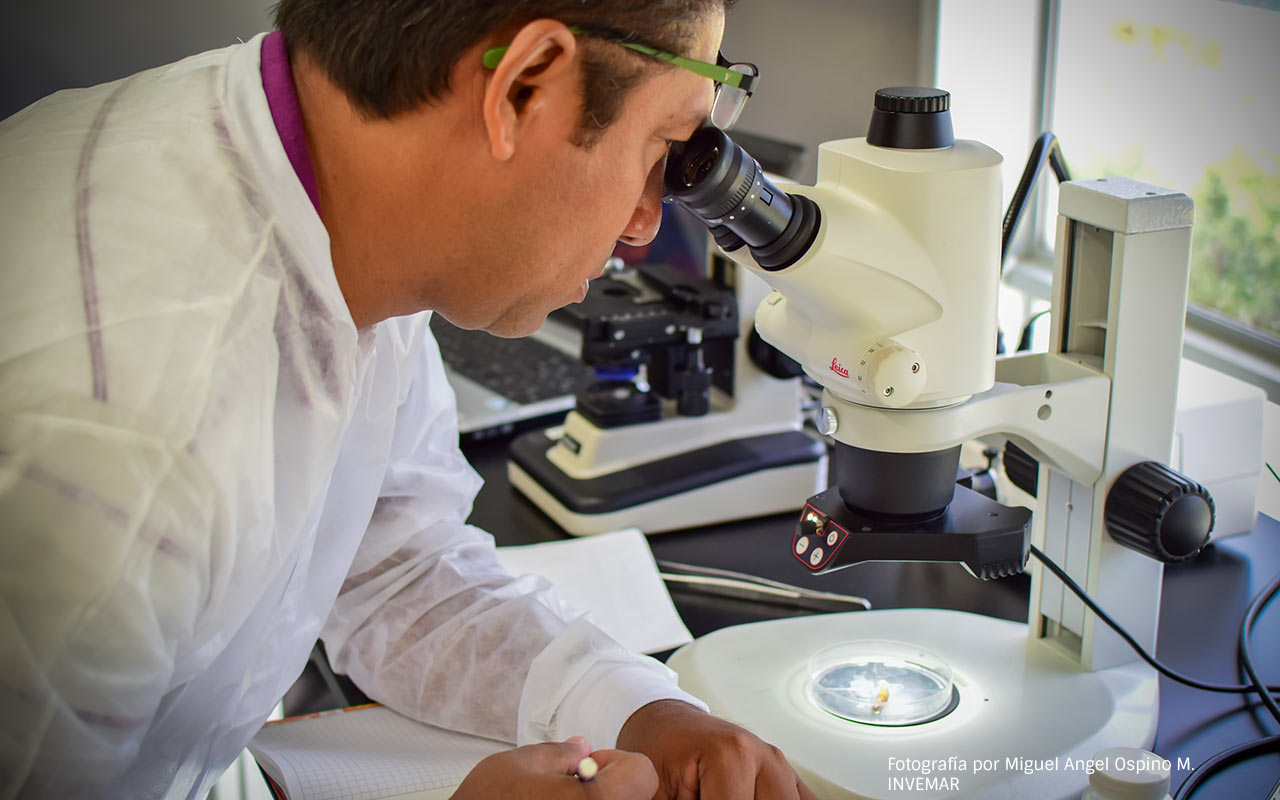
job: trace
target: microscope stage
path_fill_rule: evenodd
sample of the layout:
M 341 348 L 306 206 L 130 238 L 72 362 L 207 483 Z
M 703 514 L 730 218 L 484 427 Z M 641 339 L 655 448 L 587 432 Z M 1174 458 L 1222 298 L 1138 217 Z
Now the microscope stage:
M 1140 662 L 1087 673 L 1047 646 L 1028 638 L 1026 625 L 957 611 L 906 609 L 820 615 L 753 623 L 716 631 L 678 650 L 668 661 L 683 688 L 704 699 L 715 713 L 742 725 L 783 750 L 804 779 L 822 799 L 869 798 L 1026 797 L 1076 799 L 1087 785 L 1089 765 L 1098 751 L 1113 746 L 1150 747 L 1155 736 L 1158 685 L 1155 673 Z M 812 696 L 811 658 L 836 643 L 887 640 L 925 648 L 950 666 L 958 701 L 949 713 L 923 724 L 891 727 L 853 722 L 822 710 Z

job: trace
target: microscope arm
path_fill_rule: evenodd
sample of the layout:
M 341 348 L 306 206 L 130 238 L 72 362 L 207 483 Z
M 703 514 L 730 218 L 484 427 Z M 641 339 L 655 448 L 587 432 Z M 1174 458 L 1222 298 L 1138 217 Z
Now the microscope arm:
M 823 430 L 849 449 L 837 448 L 837 470 L 844 454 L 878 452 L 879 467 L 868 492 L 880 496 L 893 493 L 896 487 L 917 478 L 925 483 L 930 454 L 953 452 L 964 442 L 993 432 L 1009 435 L 1073 480 L 1091 484 L 1100 477 L 1106 436 L 1096 420 L 1106 418 L 1111 382 L 1105 374 L 1061 355 L 1029 354 L 1004 358 L 997 361 L 997 383 L 992 389 L 955 406 L 926 410 L 886 410 L 850 403 L 826 390 L 819 422 Z M 808 570 L 820 574 L 873 560 L 920 560 L 960 562 L 974 576 L 989 579 L 1020 573 L 1026 562 L 1032 513 L 1028 509 L 1007 507 L 958 483 L 942 515 L 901 517 L 863 512 L 835 486 L 809 499 L 793 534 L 792 553 Z M 941 474 L 933 477 L 945 483 L 951 461 L 939 460 Z M 920 453 L 916 461 L 891 454 Z
M 823 393 L 822 432 L 845 444 L 867 450 L 908 453 L 927 453 L 946 449 L 989 434 L 1006 434 L 1041 460 L 1077 482 L 1093 484 L 1101 473 L 1106 431 L 1096 422 L 1107 417 L 1111 382 L 1106 374 L 1065 356 L 1041 353 L 1009 356 L 997 360 L 995 387 L 962 403 L 939 409 L 918 410 L 904 409 L 887 410 L 848 402 L 828 391 Z

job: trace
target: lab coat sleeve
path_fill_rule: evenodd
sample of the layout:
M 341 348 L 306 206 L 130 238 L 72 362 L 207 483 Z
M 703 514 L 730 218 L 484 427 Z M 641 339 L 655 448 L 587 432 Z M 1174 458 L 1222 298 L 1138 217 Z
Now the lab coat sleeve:
M 612 747 L 622 724 L 635 709 L 656 699 L 677 698 L 701 705 L 676 687 L 673 674 L 657 661 L 630 653 L 587 621 L 567 614 L 546 579 L 534 576 L 511 577 L 497 562 L 491 535 L 464 523 L 481 482 L 458 449 L 455 403 L 433 339 L 425 339 L 416 379 L 399 409 L 390 462 L 369 527 L 322 635 L 336 670 L 348 674 L 367 695 L 406 715 L 439 726 L 521 744 L 585 735 L 595 747 Z

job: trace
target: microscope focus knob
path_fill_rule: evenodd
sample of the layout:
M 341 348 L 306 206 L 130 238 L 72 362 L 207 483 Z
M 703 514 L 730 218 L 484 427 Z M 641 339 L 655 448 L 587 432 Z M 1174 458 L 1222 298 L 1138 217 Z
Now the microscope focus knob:
M 875 404 L 895 408 L 904 407 L 914 402 L 923 391 L 926 381 L 924 362 L 916 352 L 900 344 L 891 342 L 878 342 L 867 349 L 859 360 L 853 379 L 858 388 Z
M 1114 540 L 1164 563 L 1176 563 L 1192 557 L 1206 545 L 1215 520 L 1215 505 L 1207 489 L 1158 462 L 1146 461 L 1132 466 L 1119 476 L 1108 492 L 1105 509 L 1106 528 Z

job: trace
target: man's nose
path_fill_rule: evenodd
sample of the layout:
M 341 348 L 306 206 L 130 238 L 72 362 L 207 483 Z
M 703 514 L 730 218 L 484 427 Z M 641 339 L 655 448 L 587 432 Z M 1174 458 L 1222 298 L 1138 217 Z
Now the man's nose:
M 662 179 L 664 162 L 660 162 L 651 174 L 630 220 L 619 239 L 622 243 L 633 246 L 641 246 L 649 243 L 655 238 L 660 226 L 662 214 Z

